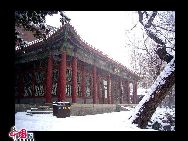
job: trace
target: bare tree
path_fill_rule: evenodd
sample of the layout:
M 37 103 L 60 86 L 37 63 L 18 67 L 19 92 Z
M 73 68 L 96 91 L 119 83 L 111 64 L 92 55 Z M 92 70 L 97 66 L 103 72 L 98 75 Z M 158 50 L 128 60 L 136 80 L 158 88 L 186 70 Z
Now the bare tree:
M 148 91 L 148 92 L 140 102 L 135 109 L 135 112 L 131 115 L 130 119 L 132 123 L 137 124 L 139 128 L 144 128 L 146 127 L 149 120 L 155 111 L 158 106 L 168 93 L 168 92 L 175 83 L 175 58 L 173 53 L 175 52 L 175 13 L 171 11 L 166 11 L 168 12 L 162 11 L 159 12 L 155 11 L 138 11 L 139 19 L 139 21 L 142 25 L 147 35 L 155 44 L 154 48 L 157 55 L 159 59 L 160 59 L 164 62 L 168 63 L 165 67 L 163 71 L 159 73 L 160 72 L 156 73 L 159 74 L 156 79 L 155 81 Z

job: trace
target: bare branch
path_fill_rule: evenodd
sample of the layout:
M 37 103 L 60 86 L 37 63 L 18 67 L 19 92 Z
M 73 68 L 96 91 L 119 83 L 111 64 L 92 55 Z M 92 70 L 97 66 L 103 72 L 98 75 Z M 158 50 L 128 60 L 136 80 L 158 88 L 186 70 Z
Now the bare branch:
M 163 27 L 159 26 L 155 24 L 152 25 L 155 27 L 157 27 L 170 32 L 175 32 L 175 30 L 171 29 L 167 29 Z
M 173 44 L 163 33 L 159 30 L 157 30 L 158 29 L 154 26 L 153 26 L 155 30 L 156 28 L 156 33 L 157 32 L 163 36 L 169 43 L 173 45 Z
M 136 27 L 138 23 L 134 25 L 133 28 L 129 29 L 132 30 Z
M 153 12 L 149 20 L 148 19 L 148 23 L 144 26 L 147 28 L 150 28 L 155 17 L 157 15 L 157 11 L 153 11 Z
M 143 13 L 140 11 L 138 11 L 139 17 L 139 21 L 144 27 L 143 20 Z

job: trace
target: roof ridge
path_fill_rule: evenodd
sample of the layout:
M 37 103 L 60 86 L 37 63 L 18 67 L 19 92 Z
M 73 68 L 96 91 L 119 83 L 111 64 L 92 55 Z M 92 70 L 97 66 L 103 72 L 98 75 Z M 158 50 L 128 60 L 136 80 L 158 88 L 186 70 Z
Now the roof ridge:
M 119 66 L 126 70 L 127 71 L 133 74 L 138 75 L 136 74 L 132 71 L 129 69 L 124 65 L 118 61 L 113 58 L 109 57 L 108 54 L 106 54 L 102 51 L 94 47 L 88 43 L 83 39 L 81 37 L 77 32 L 75 28 L 73 27 L 75 26 L 73 26 L 69 23 L 66 24 L 69 25 L 73 30 L 73 32 L 74 30 L 79 40 L 80 39 L 84 44 L 85 42 L 85 46 L 86 44 L 88 49 L 90 48 L 92 51 L 96 51 L 94 53 L 96 52 L 99 56 L 100 55 L 109 61 L 113 61 L 115 63 Z

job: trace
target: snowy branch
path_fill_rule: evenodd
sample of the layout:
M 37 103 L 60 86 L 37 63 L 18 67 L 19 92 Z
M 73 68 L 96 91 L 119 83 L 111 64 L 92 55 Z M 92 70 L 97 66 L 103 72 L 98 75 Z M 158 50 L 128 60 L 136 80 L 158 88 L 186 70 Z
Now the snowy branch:
M 150 89 L 148 89 L 147 93 L 144 97 L 135 108 L 133 113 L 131 117 L 129 118 L 131 122 L 139 124 L 143 124 L 142 123 L 141 118 L 138 117 L 141 117 L 141 114 L 145 114 L 146 117 L 147 115 L 147 113 L 142 113 L 145 108 L 148 108 L 147 102 L 151 101 L 156 99 L 156 95 L 160 96 L 160 93 L 165 92 L 163 93 L 167 93 L 168 87 L 166 87 L 165 84 L 168 83 L 169 83 L 170 86 L 169 87 L 170 88 L 171 85 L 174 84 L 175 79 L 175 58 L 174 58 L 169 62 L 164 69 L 157 78 L 153 85 L 152 85 Z M 156 109 L 158 105 L 154 105 L 153 109 Z M 150 118 L 151 116 L 149 112 L 150 111 L 145 111 L 149 113 Z M 164 96 L 161 94 L 162 98 L 166 95 L 164 95 Z M 149 120 L 148 118 L 147 122 Z M 169 81 L 171 82 L 166 82 Z M 143 125 L 139 125 L 141 126 Z M 145 126 L 144 124 L 143 126 Z

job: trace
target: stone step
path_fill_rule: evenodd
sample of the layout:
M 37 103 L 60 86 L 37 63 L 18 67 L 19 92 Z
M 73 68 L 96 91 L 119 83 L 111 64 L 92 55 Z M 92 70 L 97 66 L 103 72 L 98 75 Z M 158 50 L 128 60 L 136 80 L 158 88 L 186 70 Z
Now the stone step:
M 36 108 L 31 108 L 31 111 L 50 111 L 54 109 L 52 108 L 44 109 Z
M 49 114 L 53 113 L 52 109 L 51 111 L 35 111 L 27 110 L 27 114 Z

